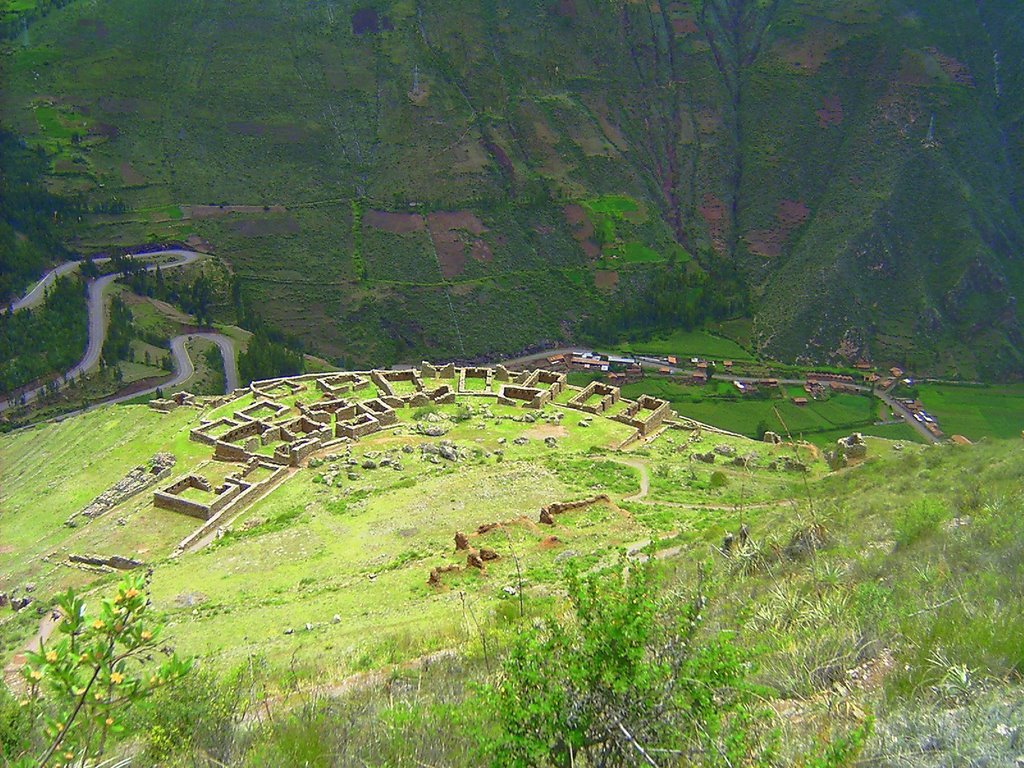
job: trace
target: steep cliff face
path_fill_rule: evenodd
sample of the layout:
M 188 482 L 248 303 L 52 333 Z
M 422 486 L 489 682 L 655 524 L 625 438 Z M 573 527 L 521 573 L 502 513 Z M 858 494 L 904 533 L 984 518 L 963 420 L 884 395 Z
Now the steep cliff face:
M 576 321 L 634 297 L 672 259 L 687 254 L 708 273 L 742 275 L 759 346 L 771 355 L 822 360 L 865 356 L 970 376 L 1024 371 L 1017 297 L 1024 286 L 1024 121 L 1024 13 L 1016 0 L 643 0 L 429 0 L 200 3 L 113 0 L 101 7 L 73 1 L 32 26 L 33 46 L 13 46 L 2 107 L 6 119 L 31 139 L 51 141 L 40 99 L 93 121 L 89 140 L 67 150 L 82 164 L 55 164 L 54 182 L 97 197 L 115 190 L 137 208 L 172 202 L 255 202 L 288 205 L 291 219 L 251 231 L 210 220 L 198 227 L 267 306 L 271 321 L 292 323 L 282 305 L 301 292 L 280 253 L 286 248 L 312 280 L 335 290 L 316 299 L 318 331 L 332 352 L 382 355 L 367 339 L 379 333 L 398 357 L 422 348 L 467 355 L 566 335 Z M 525 295 L 548 314 L 497 339 L 478 324 L 478 307 L 512 310 Z M 423 219 L 347 218 L 352 197 L 371 210 L 414 213 Z M 451 316 L 444 327 L 407 327 L 410 308 Z M 594 200 L 628 197 L 629 208 L 612 215 Z M 430 218 L 454 210 L 477 221 Z M 288 329 L 308 334 L 308 317 Z M 566 282 L 544 286 L 556 271 Z

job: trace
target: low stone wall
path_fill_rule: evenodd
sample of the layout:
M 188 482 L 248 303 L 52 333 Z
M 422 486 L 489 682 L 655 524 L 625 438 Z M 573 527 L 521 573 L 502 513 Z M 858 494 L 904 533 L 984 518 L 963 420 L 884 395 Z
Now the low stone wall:
M 454 363 L 449 363 L 443 366 L 435 366 L 429 362 L 425 361 L 421 363 L 421 374 L 423 378 L 442 379 L 454 379 L 458 376 Z
M 97 567 L 101 567 L 110 568 L 118 570 L 129 570 L 143 566 L 143 562 L 138 560 L 117 555 L 106 557 L 95 555 L 79 555 L 73 554 L 68 557 L 69 562 Z
M 383 426 L 388 426 L 397 422 L 397 415 L 394 410 L 389 404 L 378 398 L 361 402 L 357 406 L 359 411 L 364 414 L 368 414 L 378 421 Z
M 592 505 L 598 503 L 606 502 L 610 504 L 610 498 L 605 494 L 600 494 L 595 496 L 576 501 L 566 502 L 556 502 L 545 506 L 541 508 L 539 516 L 539 523 L 554 525 L 554 516 L 560 514 Z
M 512 406 L 517 405 L 532 409 L 540 409 L 550 402 L 552 397 L 548 390 L 516 385 L 504 384 L 501 388 L 498 398 L 500 404 Z
M 189 433 L 189 437 L 191 441 L 197 442 L 209 445 L 215 445 L 218 438 L 208 433 L 219 426 L 226 426 L 233 428 L 241 425 L 232 419 L 223 416 L 222 418 L 202 424 L 198 427 L 192 428 Z
M 335 429 L 335 435 L 353 440 L 380 430 L 383 425 L 375 417 L 368 413 L 361 413 L 350 419 L 337 423 Z
M 568 401 L 567 406 L 597 415 L 605 412 L 620 399 L 620 390 L 615 387 L 596 381 L 591 383 L 580 392 Z M 601 399 L 595 404 L 586 402 L 596 395 Z

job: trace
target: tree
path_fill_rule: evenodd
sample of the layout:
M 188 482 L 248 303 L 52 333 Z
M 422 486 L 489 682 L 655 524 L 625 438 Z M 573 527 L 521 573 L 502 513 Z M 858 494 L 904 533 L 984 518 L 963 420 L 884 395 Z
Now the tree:
M 172 653 L 160 664 L 154 662 L 161 628 L 150 620 L 150 607 L 144 578 L 132 576 L 123 581 L 112 599 L 103 600 L 96 615 L 87 617 L 85 602 L 70 589 L 57 602 L 60 620 L 56 627 L 60 640 L 42 643 L 38 652 L 29 652 L 21 672 L 29 691 L 22 702 L 39 748 L 39 758 L 31 759 L 26 753 L 16 765 L 84 765 L 102 755 L 107 748 L 109 738 L 122 730 L 121 713 L 133 703 L 180 679 L 189 672 L 192 664 Z

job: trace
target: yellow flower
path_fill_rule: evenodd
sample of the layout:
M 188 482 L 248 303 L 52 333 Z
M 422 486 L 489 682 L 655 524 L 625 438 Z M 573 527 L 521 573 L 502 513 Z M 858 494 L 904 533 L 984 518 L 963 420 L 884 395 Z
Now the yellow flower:
M 148 630 L 144 630 L 141 634 L 141 639 L 144 640 L 150 640 L 152 637 L 152 633 Z
M 46 653 L 46 660 L 51 663 L 57 661 L 57 653 L 52 650 Z
M 94 699 L 98 701 L 103 699 L 103 694 L 99 692 L 98 692 L 94 694 Z
M 101 629 L 105 626 L 103 621 L 99 619 L 96 619 L 93 623 L 92 625 L 94 629 Z
M 109 717 L 105 719 L 105 724 L 108 726 L 112 725 L 114 721 L 113 720 L 113 719 Z
M 85 688 L 74 688 L 73 691 L 74 695 L 78 696 L 84 694 L 85 692 Z
M 126 598 L 132 598 L 138 595 L 140 593 L 135 588 L 131 588 L 124 593 Z
M 25 707 L 29 705 L 29 701 L 28 699 L 24 699 L 19 702 L 20 707 Z
M 74 757 L 74 753 L 72 752 L 65 752 L 64 755 L 65 760 L 69 761 L 73 759 Z
M 34 680 L 41 680 L 42 676 L 42 672 L 39 670 L 31 670 L 30 677 Z
M 57 731 L 59 732 L 64 730 L 64 724 L 59 722 L 55 725 Z
M 118 684 L 124 680 L 123 675 L 117 672 L 112 672 L 110 677 L 112 684 Z

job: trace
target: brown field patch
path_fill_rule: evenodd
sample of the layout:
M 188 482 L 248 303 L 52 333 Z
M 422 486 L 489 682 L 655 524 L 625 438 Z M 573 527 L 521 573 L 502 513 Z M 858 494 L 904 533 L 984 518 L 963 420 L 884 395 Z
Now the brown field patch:
M 104 137 L 111 140 L 117 138 L 119 134 L 119 128 L 115 125 L 101 122 L 93 125 L 90 129 L 90 134 Z
M 500 145 L 492 141 L 482 139 L 481 144 L 486 151 L 491 155 L 499 166 L 504 176 L 511 180 L 515 180 L 515 169 L 508 155 Z
M 15 552 L 15 548 L 11 545 L 0 545 L 0 554 L 10 554 Z
M 806 221 L 810 214 L 810 210 L 802 201 L 785 200 L 781 200 L 777 206 L 776 217 L 783 227 L 794 228 Z
M 470 211 L 460 210 L 462 211 L 436 211 L 429 214 L 427 218 L 431 231 L 444 229 L 451 230 L 458 229 L 468 231 L 475 235 L 481 235 L 488 231 L 481 221 Z
M 594 228 L 592 223 L 586 215 L 585 211 L 579 204 L 568 204 L 563 209 L 563 215 L 570 228 L 573 238 L 577 241 L 588 258 L 595 259 L 601 257 L 601 249 L 591 238 L 594 233 Z
M 819 126 L 823 128 L 840 125 L 843 121 L 844 117 L 843 109 L 840 98 L 834 94 L 833 96 L 828 96 L 823 99 L 823 106 L 814 113 L 817 115 Z
M 727 225 L 726 218 L 727 210 L 723 200 L 711 194 L 704 194 L 703 203 L 697 210 L 705 221 L 713 248 L 719 253 L 725 253 L 726 245 L 724 239 Z
M 752 253 L 768 258 L 774 258 L 780 256 L 788 242 L 792 231 L 805 222 L 810 217 L 810 209 L 801 201 L 783 200 L 778 203 L 775 216 L 780 226 L 771 229 L 753 230 L 746 233 L 742 238 Z
M 562 546 L 563 542 L 556 536 L 550 535 L 541 540 L 538 545 L 538 548 L 542 550 L 550 550 Z
M 493 260 L 493 254 L 487 244 L 482 240 L 477 239 L 473 241 L 470 247 L 470 255 L 476 260 L 484 262 L 489 262 Z
M 613 290 L 619 281 L 619 273 L 613 270 L 596 270 L 594 277 L 595 286 L 600 289 L 605 290 Z
M 298 221 L 290 216 L 262 219 L 248 219 L 235 222 L 235 230 L 244 237 L 259 237 L 299 233 L 300 229 Z
M 762 230 L 752 230 L 744 234 L 742 238 L 750 252 L 768 258 L 774 258 L 781 255 L 785 238 L 785 234 L 779 229 L 764 229 Z
M 462 232 L 467 232 L 478 236 L 488 231 L 481 221 L 470 211 L 436 211 L 426 215 L 427 225 L 436 252 L 443 277 L 448 280 L 460 274 L 463 270 L 467 256 L 467 244 Z M 481 260 L 489 260 L 491 253 L 486 244 L 477 239 L 470 243 L 471 255 Z
M 560 438 L 567 437 L 569 434 L 567 428 L 561 425 L 547 424 L 538 424 L 525 431 L 523 435 L 528 438 L 541 440 L 549 437 Z
M 363 213 L 363 223 L 386 232 L 399 235 L 422 231 L 426 228 L 422 215 L 411 213 L 395 213 L 370 209 Z
M 147 183 L 147 179 L 132 166 L 129 162 L 126 161 L 119 164 L 119 172 L 124 184 L 128 186 L 139 186 Z

